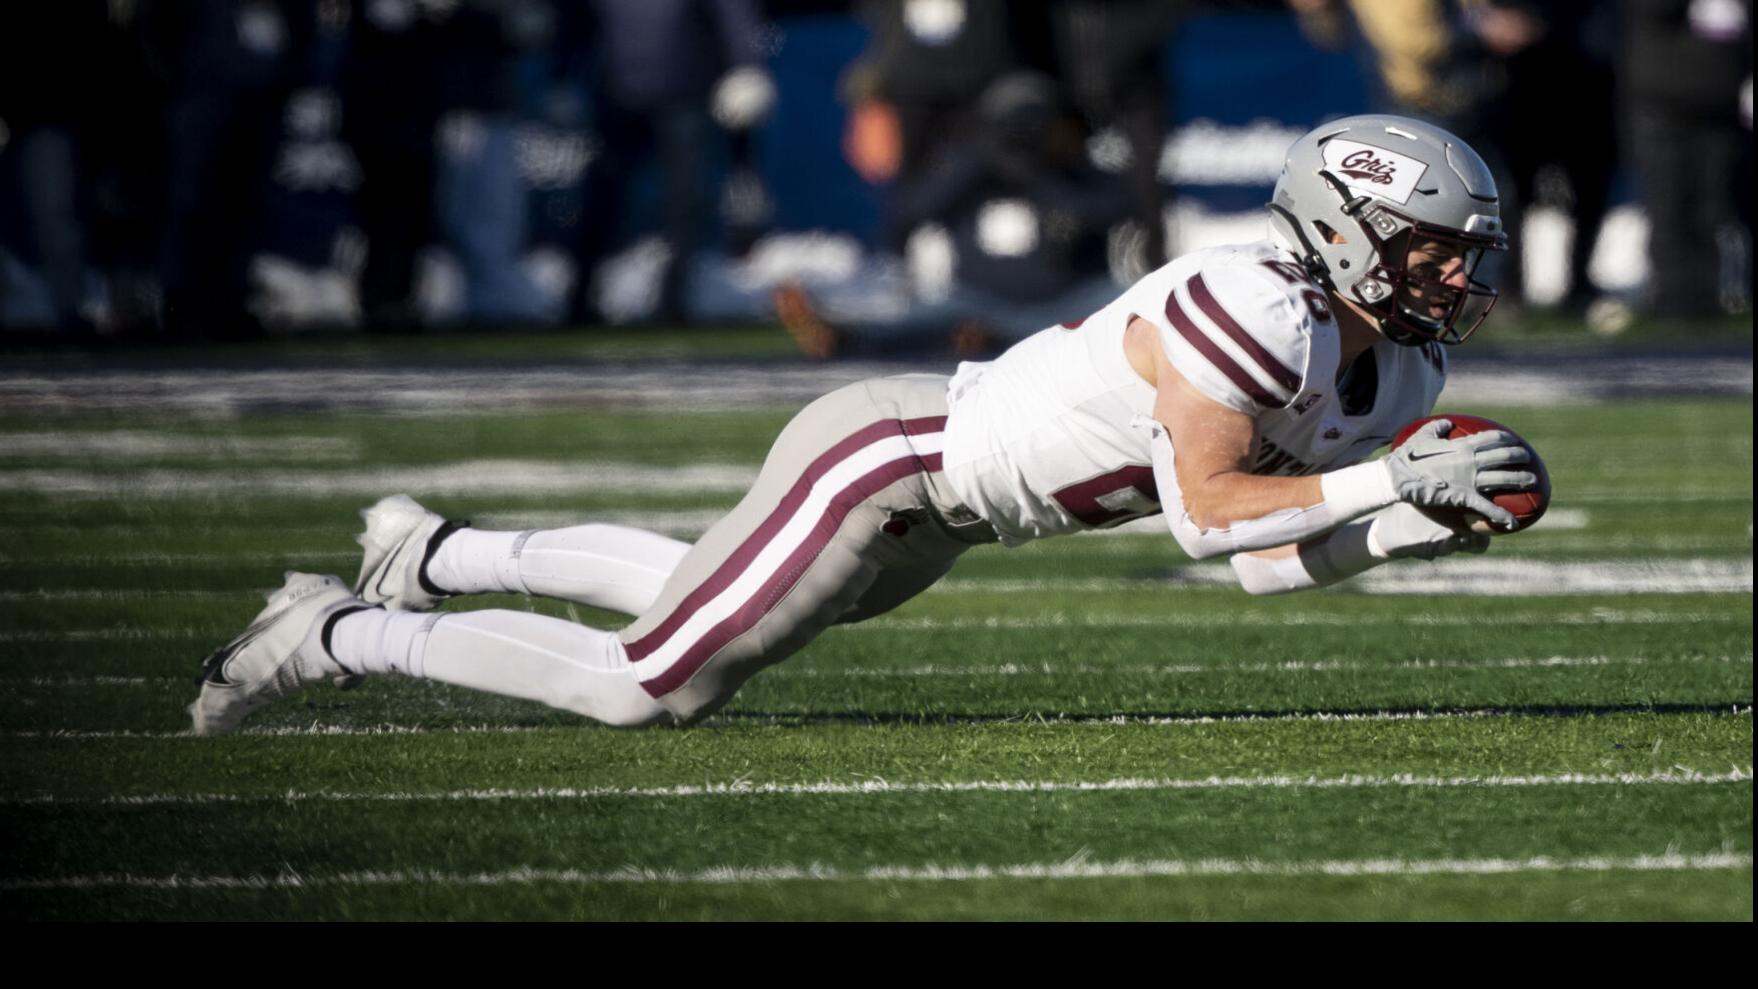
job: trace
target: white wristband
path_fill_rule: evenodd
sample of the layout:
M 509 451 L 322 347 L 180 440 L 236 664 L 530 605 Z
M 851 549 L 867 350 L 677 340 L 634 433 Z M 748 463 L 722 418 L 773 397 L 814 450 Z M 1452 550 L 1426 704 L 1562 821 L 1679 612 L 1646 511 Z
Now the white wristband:
M 1326 504 L 1338 521 L 1354 519 L 1398 502 L 1397 492 L 1389 470 L 1382 459 L 1328 472 L 1320 476 L 1321 490 Z

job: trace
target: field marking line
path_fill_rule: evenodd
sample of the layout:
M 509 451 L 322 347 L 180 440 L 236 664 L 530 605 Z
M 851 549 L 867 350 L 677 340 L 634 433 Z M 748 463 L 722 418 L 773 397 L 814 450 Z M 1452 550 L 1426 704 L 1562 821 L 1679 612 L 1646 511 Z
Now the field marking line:
M 1063 612 L 1027 617 L 898 618 L 883 616 L 857 624 L 837 627 L 839 633 L 878 630 L 912 631 L 1046 629 L 1067 628 L 1099 629 L 1117 627 L 1237 627 L 1257 625 L 1357 627 L 1402 626 L 1415 627 L 1692 624 L 1752 621 L 1751 613 L 1717 615 L 1704 612 L 1596 609 L 1589 611 L 1546 613 L 1540 612 L 1461 615 L 1416 614 L 1359 616 L 1330 612 L 1268 614 L 1231 611 L 1225 614 L 1073 615 Z
M 142 499 L 248 495 L 376 498 L 391 492 L 416 492 L 426 496 L 569 494 L 744 494 L 758 476 L 755 464 L 705 463 L 672 466 L 616 461 L 481 458 L 429 465 L 289 472 L 282 467 L 260 470 L 186 470 L 163 468 L 134 469 L 124 473 L 63 468 L 0 468 L 0 494 L 49 494 L 65 498 L 111 498 Z
M 225 462 L 230 469 L 237 466 L 231 462 L 240 457 L 261 457 L 301 463 L 317 461 L 359 460 L 365 451 L 360 441 L 351 437 L 313 435 L 247 436 L 125 430 L 72 430 L 0 432 L 0 459 L 35 457 L 86 460 L 103 457 L 108 465 L 120 460 L 160 457 L 197 457 Z
M 1490 597 L 1517 597 L 1611 593 L 1751 593 L 1753 589 L 1753 560 L 1748 557 L 1731 559 L 1555 561 L 1527 559 L 1448 559 L 1372 569 L 1339 586 L 1338 592 L 1377 595 L 1445 594 Z M 1186 585 L 1233 586 L 1238 582 L 1229 564 L 1203 564 L 1176 567 L 1164 581 L 1099 578 L 1061 580 L 948 578 L 928 589 L 926 594 L 995 593 L 1110 593 Z
M 323 462 L 357 464 L 361 453 L 346 440 L 312 437 L 301 448 L 267 439 L 219 441 L 204 447 L 165 439 L 162 450 L 140 456 L 201 456 L 214 458 L 213 468 L 126 466 L 96 471 L 78 466 L 10 466 L 0 452 L 0 493 L 45 494 L 78 499 L 130 498 L 134 499 L 226 495 L 375 498 L 391 492 L 410 492 L 428 496 L 511 496 L 532 494 L 635 495 L 742 495 L 755 480 L 761 461 L 666 464 L 620 460 L 486 457 L 410 465 L 329 467 L 293 473 L 284 462 L 241 467 L 224 461 L 227 456 L 263 456 L 311 467 Z M 1751 503 L 1752 493 L 1712 488 L 1678 488 L 1670 490 L 1627 491 L 1592 489 L 1568 493 L 1575 506 Z M 1589 525 L 1583 508 L 1564 506 L 1536 525 L 1535 531 L 1564 531 Z M 663 518 L 665 512 L 632 508 L 616 511 L 644 527 Z M 1164 521 L 1149 519 L 1118 527 L 1124 533 L 1164 532 Z M 571 524 L 601 520 L 592 512 L 544 515 Z M 729 506 L 708 519 L 709 524 L 725 513 Z
M 1051 662 L 984 664 L 926 664 L 896 667 L 856 667 L 821 669 L 783 666 L 765 672 L 766 679 L 808 679 L 928 677 L 974 677 L 1040 675 L 1069 676 L 1094 675 L 1129 676 L 1188 675 L 1240 673 L 1395 671 L 1458 671 L 1505 669 L 1553 669 L 1586 667 L 1708 664 L 1752 665 L 1753 655 L 1738 656 L 1690 655 L 1666 658 L 1586 656 L 1513 657 L 1487 660 L 1401 660 L 1379 663 L 1350 660 L 1292 660 L 1254 663 L 1178 664 L 1083 664 L 1063 665 Z M 113 686 L 187 689 L 189 679 L 184 676 L 75 675 L 0 677 L 0 687 L 79 688 Z
M 37 419 L 45 412 L 155 412 L 231 420 L 262 409 L 337 412 L 361 411 L 400 416 L 454 415 L 462 408 L 502 413 L 538 410 L 562 412 L 588 407 L 665 408 L 706 412 L 795 408 L 842 386 L 870 378 L 923 370 L 919 363 L 860 360 L 805 367 L 784 363 L 672 359 L 649 361 L 611 359 L 593 364 L 540 362 L 515 368 L 470 364 L 439 368 L 314 366 L 295 369 L 133 368 L 9 368 L 0 374 L 0 410 Z M 1665 359 L 1622 357 L 1590 359 L 1583 375 L 1580 360 L 1464 361 L 1450 372 L 1442 406 L 1595 406 L 1626 397 L 1693 397 L 1733 400 L 1753 394 L 1751 358 L 1716 356 Z
M 1285 627 L 1446 627 L 1588 625 L 1751 624 L 1752 613 L 1726 614 L 1640 610 L 1595 609 L 1591 611 L 1452 616 L 1423 614 L 1354 616 L 1333 612 L 1268 614 L 1247 612 L 1181 615 L 1104 615 L 1056 613 L 1027 617 L 909 618 L 881 617 L 831 630 L 833 636 L 886 631 L 919 632 L 978 630 L 1024 630 L 1133 628 L 1205 628 L 1261 625 Z M 0 642 L 48 643 L 165 640 L 224 640 L 237 632 L 235 624 L 202 629 L 188 626 L 166 628 L 132 627 L 79 628 L 59 630 L 0 630 Z
M 358 726 L 314 725 L 245 728 L 233 734 L 245 737 L 348 737 L 396 735 L 494 734 L 523 734 L 556 728 L 561 726 L 479 725 L 440 727 L 388 724 Z M 121 729 L 104 730 L 51 729 L 47 730 L 21 730 L 0 732 L 0 738 L 23 740 L 71 740 L 75 741 L 137 739 L 199 739 L 190 729 L 165 731 Z
M 1249 876 L 1325 877 L 1465 875 L 1501 875 L 1531 873 L 1725 871 L 1752 868 L 1752 853 L 1667 854 L 1570 858 L 1383 859 L 1274 862 L 1256 859 L 1124 860 L 1105 862 L 1072 859 L 1064 862 L 1005 865 L 884 865 L 852 870 L 824 864 L 764 866 L 723 865 L 696 870 L 667 870 L 631 865 L 603 871 L 525 867 L 493 872 L 466 873 L 429 870 L 368 871 L 315 875 L 286 872 L 270 875 L 184 875 L 146 876 L 123 872 L 38 878 L 9 877 L 0 880 L 0 891 L 34 891 L 121 888 L 156 890 L 292 890 L 323 887 L 438 886 L 484 887 L 570 884 L 730 885 L 787 882 L 957 882 L 1007 879 L 1056 880 Z
M 1630 560 L 1451 559 L 1372 570 L 1351 579 L 1338 590 L 1375 595 L 1445 594 L 1487 597 L 1613 593 L 1749 593 L 1753 592 L 1753 560 L 1748 557 Z M 1230 565 L 1205 563 L 1176 567 L 1165 576 L 1148 578 L 1106 577 L 1069 579 L 1002 578 L 949 578 L 929 587 L 926 595 L 977 593 L 1082 593 L 1149 592 L 1198 586 L 1233 587 L 1238 583 Z M 101 589 L 41 589 L 0 591 L 0 601 L 98 600 L 130 597 L 200 598 L 237 595 L 237 590 Z M 274 559 L 354 559 L 357 554 L 325 553 L 321 554 L 283 554 Z M 18 562 L 0 557 L 0 563 Z
M 1293 722 L 1389 722 L 1467 720 L 1528 716 L 1532 712 L 1520 709 L 1482 708 L 1437 711 L 1285 712 L 1262 714 L 1049 716 L 1025 715 L 979 719 L 985 722 L 1002 723 L 1114 727 L 1136 725 L 1156 727 L 1206 726 L 1215 724 Z M 580 727 L 572 725 L 531 726 L 491 725 L 436 727 L 384 724 L 368 726 L 323 725 L 244 728 L 234 734 L 245 737 L 334 737 L 442 734 L 518 734 L 542 731 L 576 731 Z M 123 729 L 101 730 L 51 729 L 0 731 L 0 739 L 89 741 L 96 740 L 158 740 L 177 739 L 198 740 L 203 744 L 216 744 L 209 738 L 195 735 L 189 730 L 162 731 Z M 774 715 L 742 715 L 735 711 L 712 719 L 743 724 L 793 724 L 800 716 Z M 1751 716 L 1751 705 L 1732 705 L 1724 714 L 1735 716 Z M 943 722 L 955 725 L 972 719 L 947 718 Z M 923 720 L 932 723 L 942 720 L 928 714 Z
M 893 782 L 878 778 L 854 782 L 762 783 L 740 780 L 733 783 L 624 788 L 611 787 L 502 789 L 496 788 L 417 792 L 290 791 L 257 795 L 218 793 L 170 793 L 92 797 L 41 796 L 0 798 L 0 806 L 143 806 L 269 803 L 454 802 L 744 796 L 823 796 L 943 793 L 1046 793 L 1071 792 L 1190 791 L 1225 789 L 1291 789 L 1470 788 L 1581 786 L 1698 785 L 1752 782 L 1751 765 L 1719 773 L 1704 773 L 1683 767 L 1653 773 L 1448 776 L 1350 774 L 1333 777 L 1271 775 L 1191 778 L 1118 778 L 1096 781 L 1021 780 Z

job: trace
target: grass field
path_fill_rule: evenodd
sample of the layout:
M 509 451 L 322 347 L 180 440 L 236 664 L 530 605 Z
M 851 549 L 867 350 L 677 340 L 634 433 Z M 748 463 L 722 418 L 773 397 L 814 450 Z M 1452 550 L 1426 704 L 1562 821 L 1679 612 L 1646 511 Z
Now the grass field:
M 747 686 L 724 713 L 694 729 L 621 732 L 540 707 L 425 682 L 378 678 L 351 692 L 322 687 L 256 716 L 239 736 L 200 740 L 184 733 L 199 658 L 242 628 L 286 568 L 354 575 L 359 508 L 401 489 L 446 513 L 505 528 L 609 518 L 691 535 L 737 498 L 789 408 L 667 414 L 623 408 L 390 416 L 319 410 L 247 416 L 10 413 L 0 420 L 0 914 L 8 918 L 1179 919 L 1752 919 L 1752 404 L 1748 397 L 1641 399 L 1606 405 L 1470 409 L 1516 425 L 1546 454 L 1557 494 L 1551 519 L 1468 563 L 1398 564 L 1353 587 L 1283 598 L 1250 598 L 1150 527 L 970 553 L 943 585 L 884 618 L 836 630 Z M 627 619 L 555 602 L 489 597 L 446 605 L 530 608 L 607 627 Z

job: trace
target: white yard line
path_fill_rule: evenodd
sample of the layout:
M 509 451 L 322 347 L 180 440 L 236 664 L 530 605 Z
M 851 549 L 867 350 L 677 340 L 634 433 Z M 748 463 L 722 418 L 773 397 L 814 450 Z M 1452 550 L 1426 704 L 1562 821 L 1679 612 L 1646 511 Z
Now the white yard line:
M 956 724 L 975 721 L 1028 724 L 1114 727 L 1136 725 L 1158 727 L 1202 726 L 1218 724 L 1289 722 L 1389 722 L 1478 720 L 1527 715 L 1525 711 L 1494 708 L 1478 709 L 1425 711 L 1302 712 L 1226 715 L 1117 715 L 1085 717 L 1026 715 L 1013 718 L 923 717 L 922 722 Z M 248 737 L 309 737 L 450 734 L 518 734 L 549 730 L 574 731 L 572 726 L 543 727 L 482 725 L 431 728 L 419 726 L 385 724 L 370 726 L 295 726 L 243 729 L 236 734 Z M 81 741 L 131 739 L 155 740 L 186 739 L 210 745 L 213 741 L 188 731 L 102 730 L 53 729 L 45 730 L 0 731 L 0 739 Z M 735 712 L 712 720 L 740 724 L 790 724 L 814 719 L 810 716 L 743 716 Z M 1750 717 L 1751 706 L 1732 706 L 1726 713 L 1733 716 Z
M 0 554 L 0 563 L 13 565 L 38 566 L 91 566 L 112 567 L 127 566 L 178 567 L 201 566 L 240 566 L 257 565 L 267 569 L 291 563 L 310 564 L 323 563 L 357 567 L 361 556 L 360 550 L 278 552 L 261 550 L 241 549 L 228 552 L 197 551 L 176 553 L 158 552 L 122 552 L 110 554 L 75 553 L 52 555 L 22 555 Z
M 289 791 L 271 794 L 169 793 L 98 797 L 44 796 L 0 799 L 0 805 L 72 805 L 143 806 L 259 803 L 456 802 L 748 796 L 831 796 L 942 793 L 1025 793 L 1283 789 L 1475 788 L 1517 788 L 1569 786 L 1701 785 L 1752 782 L 1751 766 L 1707 774 L 1685 768 L 1653 773 L 1447 776 L 1353 774 L 1331 777 L 1277 775 L 1191 778 L 1116 778 L 1096 781 L 1006 780 L 896 782 L 869 778 L 852 782 L 762 783 L 740 780 L 732 783 L 651 787 L 481 789 L 403 792 Z
M 596 495 L 738 495 L 747 491 L 760 466 L 753 462 L 668 465 L 580 459 L 491 458 L 391 467 L 292 470 L 298 464 L 359 460 L 358 444 L 338 438 L 294 437 L 271 439 L 168 437 L 157 443 L 150 434 L 130 434 L 143 450 L 140 456 L 205 456 L 216 461 L 213 468 L 157 468 L 111 463 L 114 458 L 97 451 L 69 453 L 105 464 L 103 468 L 59 467 L 0 467 L 0 492 L 49 494 L 83 498 L 142 498 L 256 494 L 266 496 L 348 496 L 370 499 L 394 492 L 431 495 L 591 494 Z M 1584 529 L 1592 523 L 1589 506 L 1694 503 L 1751 504 L 1752 491 L 1707 487 L 1660 490 L 1587 489 L 1564 492 L 1563 501 L 1533 528 L 1534 533 Z M 620 524 L 702 531 L 725 511 L 685 512 L 680 520 L 666 521 L 668 512 L 632 506 L 607 512 L 506 511 L 490 518 L 532 518 L 513 526 L 571 524 L 618 519 Z M 1150 517 L 1097 533 L 1167 534 L 1164 519 Z M 239 467 L 226 459 L 249 454 L 288 462 Z M 164 451 L 147 453 L 156 442 Z M 0 434 L 1 451 L 7 434 Z
M 1712 558 L 1610 561 L 1555 561 L 1516 559 L 1449 559 L 1426 563 L 1403 563 L 1373 570 L 1352 579 L 1341 588 L 1370 595 L 1443 594 L 1482 597 L 1597 594 L 1751 593 L 1753 589 L 1753 560 Z M 1175 567 L 1163 578 L 998 579 L 953 577 L 936 583 L 926 593 L 940 595 L 953 594 L 1086 593 L 1143 592 L 1194 586 L 1232 587 L 1237 582 L 1228 564 L 1201 563 Z M 0 601 L 105 600 L 130 598 L 212 598 L 236 596 L 240 591 L 140 589 L 42 589 L 0 592 Z M 357 554 L 312 554 L 326 561 L 353 561 Z M 292 554 L 271 557 L 284 563 L 298 559 Z
M 1407 562 L 1375 569 L 1349 580 L 1340 587 L 1358 593 L 1377 595 L 1445 594 L 1496 597 L 1591 594 L 1751 593 L 1753 589 L 1752 559 L 1715 559 L 1598 561 L 1554 561 L 1523 559 L 1451 559 L 1424 563 Z M 952 579 L 935 584 L 927 593 L 1109 593 L 1152 589 L 1157 582 L 1116 578 L 1060 579 Z M 1170 573 L 1165 585 L 1231 586 L 1237 582 L 1229 565 L 1204 563 L 1177 567 Z
M 797 407 L 848 383 L 891 374 L 923 370 L 951 373 L 950 363 L 836 362 L 827 365 L 600 361 L 592 363 L 509 367 L 229 369 L 195 368 L 105 370 L 21 368 L 0 373 L 0 410 L 11 412 L 151 411 L 234 417 L 262 409 L 358 409 L 417 415 L 453 415 L 462 408 L 480 412 L 540 408 L 560 409 L 605 406 L 703 410 Z M 1477 406 L 1590 405 L 1623 395 L 1752 394 L 1751 358 L 1717 356 L 1704 358 L 1608 357 L 1535 360 L 1519 363 L 1461 359 L 1453 369 L 1440 404 L 1443 410 Z
M 487 725 L 444 727 L 387 724 L 363 726 L 315 725 L 276 727 L 251 727 L 243 729 L 235 734 L 251 737 L 348 737 L 393 735 L 506 734 L 525 734 L 545 729 L 529 726 Z M 0 737 L 23 740 L 69 740 L 78 741 L 136 739 L 200 739 L 189 730 L 169 731 L 124 730 L 57 730 L 40 731 L 29 730 L 0 732 Z
M 1708 623 L 1751 623 L 1752 615 L 1638 610 L 1597 609 L 1562 613 L 1516 612 L 1487 615 L 1469 614 L 1354 615 L 1336 612 L 1262 613 L 1242 610 L 1216 614 L 1144 614 L 1118 615 L 1053 613 L 1034 616 L 936 618 L 881 617 L 836 629 L 837 634 L 867 631 L 1040 630 L 1063 628 L 1096 629 L 1138 627 L 1163 628 L 1195 628 L 1267 626 L 1376 627 L 1453 627 L 1510 626 L 1695 624 Z
M 250 437 L 127 430 L 0 432 L 0 459 L 25 457 L 82 460 L 101 458 L 105 464 L 123 466 L 127 461 L 156 458 L 182 457 L 229 461 L 248 457 L 298 463 L 359 460 L 363 452 L 360 442 L 354 438 L 325 436 L 284 436 Z
M 417 495 L 650 494 L 657 491 L 743 494 L 758 474 L 754 465 L 702 464 L 671 467 L 616 462 L 485 459 L 428 466 L 345 470 L 214 471 L 154 469 L 119 471 L 36 468 L 0 470 L 0 493 L 31 493 L 80 498 L 174 498 L 248 494 L 372 498 L 401 491 Z
M 1752 615 L 1598 609 L 1589 611 L 1560 613 L 1455 614 L 1355 615 L 1336 613 L 1262 613 L 1236 610 L 1220 614 L 1124 615 L 1050 613 L 1034 616 L 939 618 L 882 617 L 853 625 L 835 627 L 827 634 L 842 635 L 882 632 L 931 632 L 973 630 L 1021 630 L 1139 628 L 1204 628 L 1258 626 L 1285 627 L 1392 627 L 1435 628 L 1495 626 L 1510 627 L 1736 624 L 1752 624 Z M 133 626 L 20 631 L 0 630 L 0 643 L 42 643 L 226 639 L 238 630 L 236 625 L 202 628 L 186 626 L 157 628 Z M 238 596 L 232 592 L 214 592 L 216 596 Z
M 1102 675 L 1129 676 L 1267 673 L 1389 671 L 1452 671 L 1692 664 L 1752 665 L 1752 655 L 1740 656 L 1686 656 L 1656 660 L 1645 657 L 1577 657 L 1509 658 L 1459 661 L 1422 659 L 1386 662 L 1367 662 L 1348 660 L 1297 660 L 1251 663 L 1179 664 L 1058 664 L 1054 663 L 990 664 L 926 664 L 909 667 L 826 669 L 780 667 L 765 674 L 770 677 L 835 679 L 844 677 L 871 678 L 983 677 L 1033 675 Z
M 190 875 L 149 876 L 126 873 L 107 873 L 46 878 L 11 878 L 0 880 L 0 889 L 11 891 L 77 890 L 119 888 L 154 890 L 292 890 L 329 887 L 435 886 L 444 887 L 492 887 L 546 884 L 737 885 L 788 882 L 962 882 L 1013 879 L 1052 880 L 1250 876 L 1321 877 L 1464 875 L 1500 875 L 1533 873 L 1726 871 L 1752 868 L 1751 853 L 1666 854 L 1623 857 L 1315 860 L 1279 862 L 1257 859 L 1128 860 L 1096 862 L 1078 858 L 1062 862 L 1003 865 L 884 865 L 852 870 L 824 864 L 765 866 L 722 865 L 696 870 L 664 870 L 634 865 L 604 871 L 523 867 L 495 872 L 465 873 L 424 870 L 354 872 L 334 874 Z
M 1511 669 L 1554 669 L 1584 667 L 1702 665 L 1751 666 L 1754 658 L 1749 654 L 1742 656 L 1687 655 L 1666 658 L 1585 656 L 1517 657 L 1463 661 L 1418 659 L 1381 662 L 1346 660 L 1291 660 L 1253 663 L 1115 664 L 1063 664 L 1051 662 L 984 664 L 944 663 L 894 667 L 860 667 L 817 669 L 806 666 L 782 666 L 764 672 L 765 679 L 924 678 L 960 678 L 1035 675 L 1060 676 L 1173 676 L 1247 673 L 1317 673 L 1373 671 L 1457 671 Z M 42 687 L 68 689 L 112 686 L 188 690 L 188 677 L 150 677 L 102 675 L 57 675 L 53 676 L 0 677 L 0 688 Z

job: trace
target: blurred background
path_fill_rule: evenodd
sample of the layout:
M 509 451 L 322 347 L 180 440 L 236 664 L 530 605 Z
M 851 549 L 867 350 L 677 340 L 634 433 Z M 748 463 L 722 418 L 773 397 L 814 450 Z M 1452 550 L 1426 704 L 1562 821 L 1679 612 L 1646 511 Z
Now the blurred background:
M 1377 109 L 1420 116 L 1460 133 L 1496 167 L 1518 241 L 1498 274 L 1506 311 L 1551 313 L 1606 334 L 1641 316 L 1690 322 L 1749 312 L 1751 297 L 1751 0 L 1566 1 L 1294 0 L 1275 2 L 908 0 L 829 3 L 746 0 L 60 0 L 0 8 L 0 337 L 49 340 L 224 340 L 327 328 L 391 334 L 506 328 L 781 323 L 810 357 L 928 350 L 979 353 L 1099 308 L 1123 285 L 1189 248 L 1264 237 L 1263 210 L 1287 145 L 1324 119 Z

